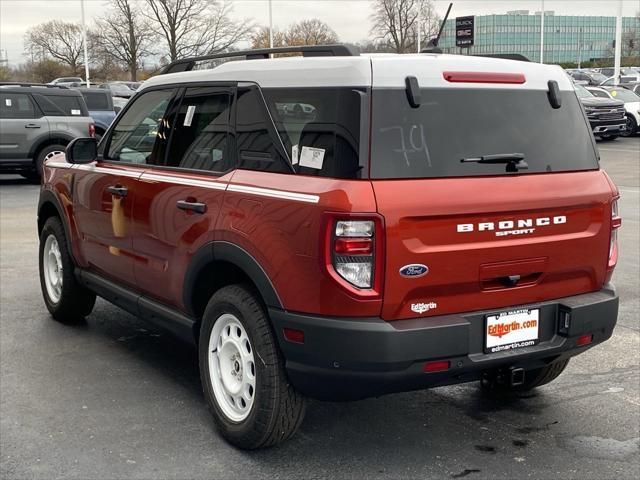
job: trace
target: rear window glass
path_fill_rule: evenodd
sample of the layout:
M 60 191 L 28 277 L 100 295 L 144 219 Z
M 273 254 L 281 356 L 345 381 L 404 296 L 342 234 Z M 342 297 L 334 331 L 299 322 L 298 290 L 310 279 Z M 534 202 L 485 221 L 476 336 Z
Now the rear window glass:
M 376 178 L 426 178 L 507 174 L 508 165 L 464 162 L 460 160 L 485 156 L 517 153 L 523 155 L 529 168 L 518 173 L 554 172 L 597 169 L 598 165 L 590 132 L 575 93 L 571 91 L 562 91 L 562 108 L 552 109 L 545 90 L 494 89 L 421 89 L 421 105 L 415 109 L 410 106 L 404 89 L 377 89 L 373 91 L 373 108 L 371 177 Z
M 108 99 L 109 95 L 107 92 L 81 92 L 84 98 L 88 109 L 91 110 L 112 110 L 112 108 L 110 107 Z
M 289 89 L 264 89 L 263 92 L 279 134 L 297 173 L 308 175 L 338 178 L 357 178 L 361 176 L 362 168 L 360 161 L 360 144 L 362 107 L 366 92 L 348 88 L 305 88 Z
M 75 96 L 49 95 L 35 94 L 37 100 L 45 115 L 50 116 L 87 116 L 87 109 L 82 96 Z

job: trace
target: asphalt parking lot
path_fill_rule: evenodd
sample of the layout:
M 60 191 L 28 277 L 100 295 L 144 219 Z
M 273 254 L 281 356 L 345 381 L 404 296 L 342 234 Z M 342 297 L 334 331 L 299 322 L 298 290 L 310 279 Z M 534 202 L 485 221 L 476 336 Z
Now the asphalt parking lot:
M 640 478 L 640 258 L 639 245 L 640 137 L 599 143 L 603 166 L 621 189 L 621 255 L 614 278 L 622 299 L 618 325 L 611 340 L 574 359 L 561 378 L 529 395 L 503 401 L 484 398 L 475 384 L 447 387 L 349 403 L 309 402 L 306 419 L 296 437 L 282 446 L 258 452 L 243 452 L 227 445 L 215 431 L 201 394 L 196 352 L 100 299 L 85 326 L 66 327 L 51 320 L 42 301 L 38 278 L 37 257 L 36 208 L 39 187 L 14 176 L 0 176 L 0 478 L 345 478 L 617 478 Z

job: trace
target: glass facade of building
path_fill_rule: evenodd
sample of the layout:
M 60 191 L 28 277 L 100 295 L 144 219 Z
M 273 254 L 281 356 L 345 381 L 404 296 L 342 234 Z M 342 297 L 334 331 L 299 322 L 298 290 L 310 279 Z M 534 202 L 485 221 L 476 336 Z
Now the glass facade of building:
M 531 15 L 527 10 L 510 12 L 502 15 L 475 16 L 475 39 L 474 46 L 467 48 L 455 47 L 455 18 L 449 19 L 446 24 L 439 45 L 445 53 L 481 54 L 500 54 L 513 53 L 522 54 L 532 61 L 539 61 L 540 53 L 540 32 L 541 16 L 539 12 Z M 555 15 L 551 12 L 545 12 L 544 55 L 545 63 L 574 62 L 613 57 L 616 17 L 592 16 L 563 16 Z M 635 17 L 623 17 L 623 45 L 625 36 L 640 36 L 640 20 Z

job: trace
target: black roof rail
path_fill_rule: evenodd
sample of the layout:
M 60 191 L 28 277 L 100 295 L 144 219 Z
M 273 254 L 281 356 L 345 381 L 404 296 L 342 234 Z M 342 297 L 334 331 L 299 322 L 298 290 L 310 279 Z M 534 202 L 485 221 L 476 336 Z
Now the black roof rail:
M 40 87 L 53 88 L 68 89 L 67 86 L 52 84 L 35 83 L 23 82 L 0 82 L 0 86 L 26 87 Z
M 263 59 L 267 59 L 274 54 L 301 53 L 305 57 L 334 56 L 360 56 L 357 52 L 347 45 L 335 44 L 337 45 L 324 45 L 296 46 L 269 48 L 227 52 L 209 55 L 186 58 L 174 61 L 162 69 L 159 74 L 175 73 L 189 71 L 193 70 L 196 63 L 204 61 L 237 57 L 245 57 L 246 60 Z
M 471 56 L 485 57 L 492 58 L 496 58 L 512 60 L 530 62 L 530 60 L 525 56 L 521 54 L 513 53 L 507 53 L 503 54 L 474 54 Z

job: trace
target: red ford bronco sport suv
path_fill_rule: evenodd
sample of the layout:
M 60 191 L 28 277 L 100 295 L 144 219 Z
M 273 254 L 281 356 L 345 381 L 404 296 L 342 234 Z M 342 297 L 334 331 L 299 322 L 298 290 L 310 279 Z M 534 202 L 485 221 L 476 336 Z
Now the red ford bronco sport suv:
M 323 399 L 353 399 L 477 380 L 494 394 L 531 389 L 556 379 L 571 358 L 612 336 L 619 300 L 610 281 L 617 259 L 618 191 L 600 166 L 588 121 L 569 79 L 559 67 L 510 60 L 434 54 L 363 56 L 341 46 L 234 52 L 241 60 L 223 62 L 225 55 L 176 61 L 146 83 L 122 111 L 97 146 L 95 139 L 78 139 L 45 166 L 38 216 L 41 285 L 46 305 L 55 319 L 67 323 L 88 316 L 99 296 L 198 345 L 203 390 L 219 430 L 232 443 L 245 449 L 269 446 L 291 437 L 303 419 L 305 396 Z M 304 56 L 271 58 L 269 54 L 301 51 Z

